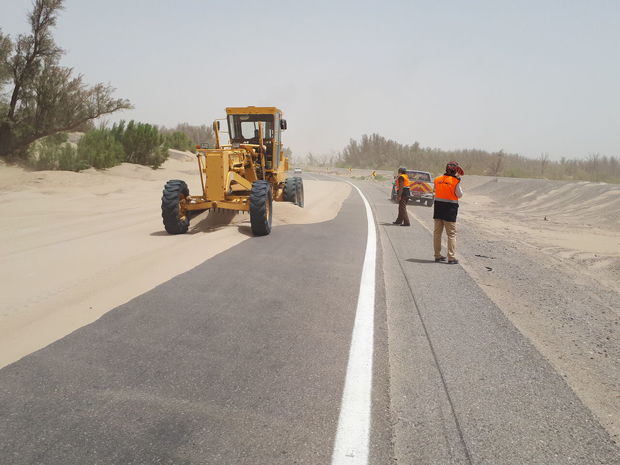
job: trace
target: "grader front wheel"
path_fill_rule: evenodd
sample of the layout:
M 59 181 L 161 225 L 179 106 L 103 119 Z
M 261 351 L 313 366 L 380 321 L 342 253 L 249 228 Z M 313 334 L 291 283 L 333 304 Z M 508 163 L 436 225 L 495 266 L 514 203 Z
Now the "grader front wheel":
M 186 233 L 189 227 L 189 217 L 184 208 L 185 199 L 189 196 L 189 190 L 186 183 L 180 180 L 171 180 L 166 183 L 163 191 L 162 200 L 162 216 L 165 229 L 169 234 L 181 234 Z
M 262 236 L 267 235 L 271 232 L 272 216 L 272 207 L 273 199 L 271 187 L 268 181 L 260 180 L 253 182 L 250 194 L 250 220 L 252 233 L 257 236 Z

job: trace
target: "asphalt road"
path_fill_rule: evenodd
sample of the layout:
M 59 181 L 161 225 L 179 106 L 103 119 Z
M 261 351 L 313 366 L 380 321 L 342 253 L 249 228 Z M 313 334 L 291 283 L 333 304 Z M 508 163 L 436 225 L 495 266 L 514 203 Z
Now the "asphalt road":
M 366 215 L 361 197 L 353 190 L 336 219 L 322 224 L 276 227 L 270 236 L 250 239 L 118 308 L 59 341 L 0 370 L 0 464 L 329 464 L 337 428 L 366 243 Z M 383 190 L 368 182 L 357 182 L 370 202 L 378 225 L 371 430 L 369 445 L 369 464 L 619 464 L 620 455 L 611 440 L 558 374 L 494 306 L 461 267 L 433 263 L 430 234 L 414 221 L 409 229 L 390 225 L 397 210 Z
M 389 192 L 373 183 L 361 183 L 373 206 L 383 247 L 389 347 L 391 410 L 393 419 L 394 453 L 399 463 L 426 464 L 545 464 L 620 464 L 620 453 L 605 431 L 555 370 L 513 326 L 460 266 L 434 263 L 431 234 L 415 220 L 410 228 L 390 225 L 397 213 L 397 206 L 388 200 Z M 424 206 L 409 206 L 418 216 L 432 218 L 432 209 Z

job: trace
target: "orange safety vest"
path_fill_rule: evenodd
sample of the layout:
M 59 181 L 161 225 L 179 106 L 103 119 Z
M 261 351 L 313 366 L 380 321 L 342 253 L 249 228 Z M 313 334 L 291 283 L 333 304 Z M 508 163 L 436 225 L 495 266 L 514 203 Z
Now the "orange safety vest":
M 443 175 L 438 177 L 434 179 L 435 199 L 437 201 L 445 201 L 453 203 L 458 203 L 458 198 L 455 192 L 458 184 L 460 180 L 452 176 Z
M 400 174 L 397 179 L 396 182 L 396 190 L 399 191 L 399 185 L 398 178 L 403 178 L 403 188 L 407 188 L 410 186 L 410 182 L 409 178 L 407 174 Z

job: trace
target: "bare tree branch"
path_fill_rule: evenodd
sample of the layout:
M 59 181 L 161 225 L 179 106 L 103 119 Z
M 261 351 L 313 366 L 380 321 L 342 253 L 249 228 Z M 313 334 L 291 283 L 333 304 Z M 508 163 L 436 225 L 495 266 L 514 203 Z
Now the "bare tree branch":
M 58 132 L 71 130 L 103 115 L 126 109 L 132 108 L 128 100 L 112 98 L 114 89 L 109 85 L 99 84 L 92 87 L 85 86 L 82 75 L 73 78 L 73 69 L 59 66 L 59 61 L 63 51 L 55 43 L 50 30 L 56 23 L 58 12 L 63 9 L 63 0 L 34 0 L 32 12 L 28 16 L 31 27 L 31 34 L 18 36 L 10 57 L 11 42 L 0 34 L 0 87 L 6 82 L 6 75 L 11 74 L 13 87 L 8 103 L 0 101 L 0 156 L 23 156 L 26 147 L 35 140 Z

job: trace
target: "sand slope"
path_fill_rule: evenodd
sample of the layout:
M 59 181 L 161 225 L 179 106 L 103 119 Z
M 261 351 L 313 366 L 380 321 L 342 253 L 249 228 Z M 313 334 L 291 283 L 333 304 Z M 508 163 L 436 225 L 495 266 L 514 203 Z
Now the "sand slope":
M 594 413 L 616 442 L 620 443 L 620 307 L 620 220 L 619 212 L 620 186 L 611 184 L 465 176 L 463 180 L 465 194 L 459 210 L 457 254 L 461 257 L 461 264 L 513 323 L 555 367 L 580 398 Z M 432 213 L 422 208 L 412 208 L 431 227 Z
M 463 199 L 462 218 L 474 222 L 477 228 L 513 239 L 524 240 L 542 253 L 564 259 L 565 265 L 578 268 L 579 272 L 595 279 L 602 285 L 620 291 L 620 185 L 584 182 L 569 182 L 532 179 L 494 178 L 473 176 L 463 179 L 468 193 Z
M 248 214 L 204 213 L 193 219 L 188 235 L 171 236 L 163 231 L 160 206 L 162 186 L 169 179 L 185 179 L 193 194 L 201 190 L 195 157 L 176 151 L 159 171 L 138 165 L 124 164 L 105 171 L 88 170 L 81 173 L 44 171 L 31 173 L 15 167 L 0 165 L 0 246 L 2 301 L 0 308 L 0 366 L 4 366 L 94 320 L 109 310 L 194 267 L 211 257 L 251 237 Z M 342 183 L 305 181 L 306 207 L 302 209 L 287 203 L 274 203 L 274 225 L 322 222 L 334 218 L 351 187 Z

